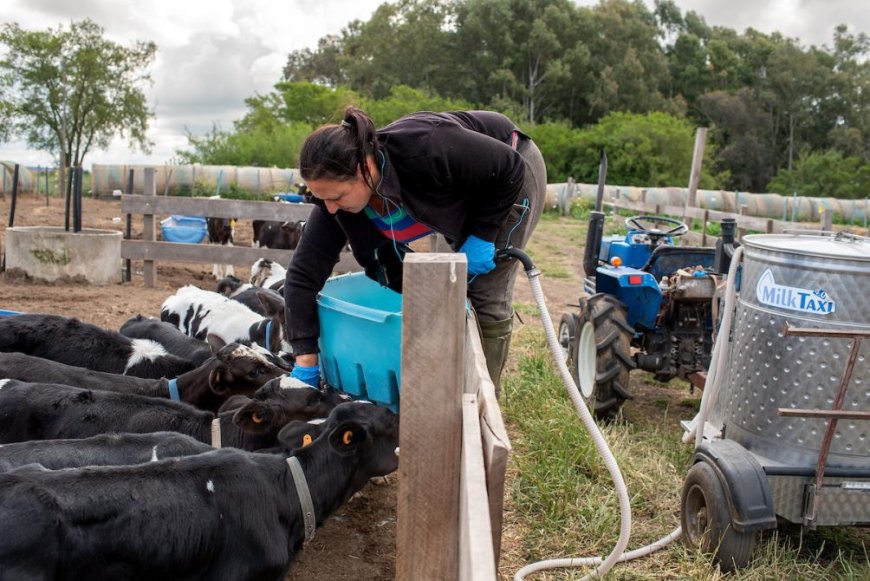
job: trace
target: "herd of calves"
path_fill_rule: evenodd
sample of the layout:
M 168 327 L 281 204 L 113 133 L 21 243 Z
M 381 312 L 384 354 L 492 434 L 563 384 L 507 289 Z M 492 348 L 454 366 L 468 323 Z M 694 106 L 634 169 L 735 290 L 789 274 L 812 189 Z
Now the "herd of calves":
M 0 564 L 0 581 L 62 580 L 280 580 L 287 574 L 294 556 L 317 527 L 373 477 L 387 475 L 398 468 L 398 417 L 387 409 L 303 384 L 289 377 L 293 361 L 284 339 L 283 298 L 276 289 L 283 281 L 283 269 L 269 260 L 255 262 L 250 284 L 231 278 L 221 280 L 218 293 L 186 285 L 164 301 L 159 319 L 137 315 L 115 331 L 59 315 L 27 314 L 0 317 Z

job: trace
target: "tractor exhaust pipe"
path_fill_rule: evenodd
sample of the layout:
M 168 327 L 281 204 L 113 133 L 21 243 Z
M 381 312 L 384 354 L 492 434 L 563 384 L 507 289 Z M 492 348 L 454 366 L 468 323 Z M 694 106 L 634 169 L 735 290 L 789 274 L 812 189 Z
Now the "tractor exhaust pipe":
M 604 230 L 604 224 L 605 216 L 602 210 L 604 190 L 606 180 L 607 168 L 607 157 L 605 152 L 602 148 L 600 157 L 598 183 L 595 207 L 594 211 L 590 212 L 589 223 L 583 261 L 584 271 L 587 277 L 593 277 L 596 273 L 598 262 L 598 256 L 600 252 L 602 239 Z
M 731 261 L 735 250 L 740 244 L 735 242 L 736 219 L 732 218 L 724 218 L 721 223 L 721 235 L 715 246 L 714 267 L 715 272 L 722 274 L 728 273 Z

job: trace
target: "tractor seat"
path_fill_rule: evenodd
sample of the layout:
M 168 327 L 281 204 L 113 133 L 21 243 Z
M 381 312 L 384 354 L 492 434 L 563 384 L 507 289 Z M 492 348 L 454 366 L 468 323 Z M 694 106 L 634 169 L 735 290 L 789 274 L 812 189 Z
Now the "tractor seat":
M 663 276 L 668 276 L 682 268 L 700 265 L 707 270 L 711 270 L 714 264 L 715 254 L 715 248 L 663 245 L 655 248 L 647 262 L 641 269 L 653 275 L 658 282 Z

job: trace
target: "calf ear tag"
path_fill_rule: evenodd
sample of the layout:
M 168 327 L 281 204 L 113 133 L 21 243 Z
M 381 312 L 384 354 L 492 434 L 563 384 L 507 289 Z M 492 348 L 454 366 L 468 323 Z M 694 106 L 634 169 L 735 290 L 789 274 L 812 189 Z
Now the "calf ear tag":
M 348 431 L 345 431 L 342 437 L 342 442 L 346 445 L 348 445 L 352 443 L 353 439 L 353 432 L 350 430 L 346 430 Z
M 252 421 L 255 423 L 259 424 L 263 422 L 264 421 L 263 416 L 259 413 L 254 412 L 251 416 Z
M 302 446 L 304 447 L 311 444 L 313 440 L 310 434 L 304 434 L 302 440 Z

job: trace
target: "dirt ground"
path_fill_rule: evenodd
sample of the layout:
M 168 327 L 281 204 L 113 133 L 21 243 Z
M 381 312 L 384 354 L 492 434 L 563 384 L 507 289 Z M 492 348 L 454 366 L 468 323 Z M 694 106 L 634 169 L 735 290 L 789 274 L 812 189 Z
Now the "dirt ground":
M 156 287 L 145 289 L 141 262 L 132 264 L 132 281 L 99 287 L 72 280 L 49 283 L 31 280 L 21 272 L 7 271 L 0 273 L 0 309 L 27 312 L 51 313 L 74 317 L 107 328 L 116 329 L 133 315 L 159 316 L 161 303 L 183 285 L 192 284 L 208 289 L 216 287 L 210 264 L 158 263 Z M 365 579 L 375 581 L 393 579 L 395 572 L 396 483 L 394 478 L 385 485 L 369 484 L 363 492 L 335 514 L 318 532 L 315 540 L 304 548 L 291 571 L 288 580 L 328 579 L 337 581 Z M 64 204 L 62 199 L 51 198 L 46 206 L 46 199 L 27 195 L 17 199 L 14 220 L 14 226 L 64 226 Z M 581 279 L 580 255 L 568 276 L 547 279 L 543 287 L 555 325 L 565 305 L 576 303 Z M 96 200 L 84 198 L 81 222 L 84 228 L 123 230 L 125 218 L 116 199 Z M 638 382 L 634 384 L 637 394 L 632 404 L 637 411 L 653 407 L 663 396 L 662 388 L 650 389 Z M 510 579 L 518 566 L 511 562 L 510 535 L 505 533 L 501 578 Z M 515 302 L 533 304 L 526 276 L 519 275 L 514 298 Z M 0 244 L 4 250 L 6 229 L 9 219 L 10 199 L 0 200 Z M 250 221 L 240 221 L 236 227 L 236 245 L 250 245 L 252 237 Z M 141 237 L 141 217 L 134 216 L 132 234 L 134 238 Z M 236 275 L 245 281 L 250 275 L 250 267 L 236 267 Z M 542 245 L 565 243 L 559 240 L 544 240 Z M 527 315 L 524 324 L 536 324 Z M 680 397 L 679 390 L 675 390 L 673 398 Z

